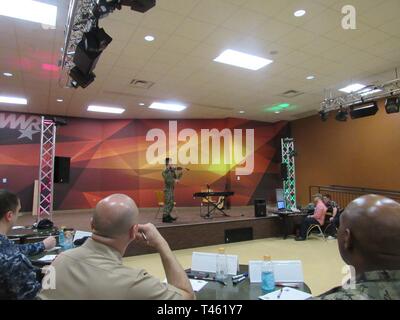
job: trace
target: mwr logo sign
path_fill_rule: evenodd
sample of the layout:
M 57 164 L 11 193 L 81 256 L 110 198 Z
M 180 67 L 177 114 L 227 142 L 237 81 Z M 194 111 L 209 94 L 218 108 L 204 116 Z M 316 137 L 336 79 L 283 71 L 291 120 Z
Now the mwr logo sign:
M 178 131 L 177 128 L 177 121 L 169 121 L 169 132 L 167 133 L 163 130 L 158 128 L 149 130 L 146 135 L 146 141 L 155 141 L 146 149 L 146 159 L 147 163 L 152 165 L 159 164 L 164 164 L 166 156 L 172 158 L 173 163 L 179 163 L 183 165 L 194 164 L 205 164 L 220 165 L 224 164 L 237 166 L 235 170 L 237 175 L 251 175 L 254 169 L 254 129 L 245 129 L 245 133 L 243 129 L 201 129 L 199 136 L 198 131 L 188 128 Z M 220 154 L 223 147 L 223 160 Z M 243 155 L 243 146 L 245 143 L 245 152 Z M 167 147 L 167 136 L 169 141 Z M 178 147 L 179 142 L 183 143 Z
M 12 113 L 8 114 L 4 113 L 0 113 L 0 129 L 6 128 L 10 129 L 19 130 L 21 134 L 18 139 L 26 138 L 32 140 L 33 135 L 40 132 L 41 123 L 41 119 L 39 116 L 35 116 L 22 114 L 16 114 Z

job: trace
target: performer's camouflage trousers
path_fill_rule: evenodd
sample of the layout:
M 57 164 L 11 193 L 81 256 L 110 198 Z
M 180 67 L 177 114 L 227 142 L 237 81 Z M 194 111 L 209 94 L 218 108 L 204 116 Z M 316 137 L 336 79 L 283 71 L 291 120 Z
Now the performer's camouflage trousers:
M 163 216 L 164 218 L 170 216 L 171 213 L 174 207 L 174 189 L 165 189 L 164 192 L 164 209 Z

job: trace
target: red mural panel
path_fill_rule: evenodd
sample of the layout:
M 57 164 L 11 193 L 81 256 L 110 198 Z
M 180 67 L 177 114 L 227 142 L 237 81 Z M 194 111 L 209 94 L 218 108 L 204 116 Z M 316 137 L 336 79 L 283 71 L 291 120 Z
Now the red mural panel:
M 56 184 L 54 192 L 55 199 L 54 208 L 58 210 L 93 208 L 100 199 L 112 193 L 123 193 L 133 197 L 140 207 L 157 207 L 155 191 L 163 189 L 163 182 L 161 174 L 163 167 L 162 161 L 155 163 L 153 155 L 162 159 L 168 156 L 175 158 L 178 164 L 188 168 L 176 188 L 175 197 L 178 206 L 199 206 L 199 199 L 193 199 L 193 193 L 204 190 L 208 183 L 213 190 L 232 190 L 236 194 L 230 199 L 231 205 L 240 206 L 251 204 L 254 198 L 261 197 L 271 198 L 275 188 L 279 186 L 280 138 L 288 135 L 288 123 L 280 122 L 275 124 L 239 119 L 187 120 L 172 121 L 164 120 L 100 120 L 67 118 L 68 125 L 57 128 L 56 156 L 71 157 L 70 183 L 66 184 Z M 21 198 L 23 212 L 32 210 L 34 180 L 38 178 L 38 170 L 40 146 L 40 116 L 0 112 L 0 179 L 1 187 L 18 193 Z M 245 166 L 238 160 L 245 160 L 251 171 L 241 175 L 237 174 L 236 169 Z M 222 156 L 227 145 L 231 159 Z M 236 159 L 235 150 L 241 150 L 242 159 Z M 194 161 L 182 164 L 179 160 L 189 158 Z M 254 147 L 246 152 L 246 147 L 251 146 L 251 135 Z M 157 138 L 149 139 L 152 133 L 156 133 Z M 213 150 L 216 140 L 220 145 Z M 156 153 L 149 152 L 158 146 Z M 218 137 L 223 133 L 225 137 Z

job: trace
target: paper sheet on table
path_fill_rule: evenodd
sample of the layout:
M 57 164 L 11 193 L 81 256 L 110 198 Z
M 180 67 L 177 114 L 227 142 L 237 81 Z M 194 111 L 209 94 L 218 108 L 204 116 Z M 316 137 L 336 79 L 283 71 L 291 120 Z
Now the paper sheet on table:
M 23 229 L 26 227 L 22 226 L 14 226 L 13 225 L 12 230 Z
M 191 270 L 194 271 L 216 273 L 216 268 L 217 254 L 211 253 L 193 252 L 192 257 L 192 265 Z M 228 273 L 230 275 L 237 275 L 238 268 L 239 264 L 238 255 L 227 255 Z
M 189 279 L 193 290 L 194 292 L 198 292 L 208 283 L 207 281 L 194 279 Z
M 41 258 L 37 260 L 39 261 L 48 262 L 52 262 L 57 256 L 58 255 L 46 255 Z
M 274 261 L 273 260 L 275 282 L 282 283 L 299 283 L 304 282 L 304 277 L 303 273 L 302 264 L 300 260 L 278 260 Z M 262 261 L 249 261 L 249 275 L 251 283 L 261 283 L 261 271 Z
M 193 290 L 195 292 L 199 292 L 208 282 L 203 280 L 191 279 L 189 279 Z M 167 279 L 165 279 L 164 278 L 163 283 L 168 283 Z
M 305 300 L 312 297 L 312 295 L 299 290 L 294 289 L 289 287 L 285 287 L 281 289 L 283 290 L 278 290 L 259 297 L 259 299 L 264 300 Z
M 56 251 L 62 248 L 59 246 L 57 246 L 51 249 L 47 249 L 44 251 L 49 252 Z
M 88 232 L 84 231 L 76 230 L 75 233 L 73 240 L 74 241 L 81 239 L 85 237 L 90 237 L 92 236 L 92 232 Z

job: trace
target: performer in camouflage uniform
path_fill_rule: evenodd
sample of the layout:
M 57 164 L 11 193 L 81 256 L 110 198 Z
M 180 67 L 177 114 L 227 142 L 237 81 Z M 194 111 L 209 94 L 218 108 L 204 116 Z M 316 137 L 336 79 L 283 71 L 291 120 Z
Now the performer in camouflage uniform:
M 174 207 L 174 189 L 175 185 L 182 176 L 183 172 L 182 173 L 182 168 L 176 168 L 171 165 L 171 158 L 166 158 L 165 162 L 166 166 L 165 170 L 161 173 L 164 179 L 165 186 L 164 191 L 164 204 L 163 219 L 162 221 L 166 223 L 170 223 L 176 220 L 173 216 L 172 218 L 171 213 Z
M 54 248 L 56 241 L 54 237 L 50 237 L 39 243 L 20 245 L 15 244 L 7 238 L 6 234 L 10 232 L 12 228 L 16 223 L 18 214 L 21 207 L 20 202 L 17 196 L 5 190 L 0 190 L 0 299 L 34 299 L 41 288 L 41 284 L 37 279 L 37 274 L 42 270 L 33 267 L 27 256 L 39 254 L 46 249 Z
M 353 283 L 349 282 L 344 286 L 335 288 L 321 295 L 316 299 L 329 300 L 400 300 L 400 204 L 390 199 L 376 195 L 367 195 L 359 198 L 350 203 L 342 214 L 338 234 L 338 242 L 340 254 L 347 265 L 354 267 Z

